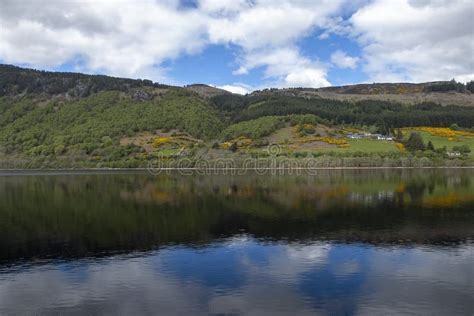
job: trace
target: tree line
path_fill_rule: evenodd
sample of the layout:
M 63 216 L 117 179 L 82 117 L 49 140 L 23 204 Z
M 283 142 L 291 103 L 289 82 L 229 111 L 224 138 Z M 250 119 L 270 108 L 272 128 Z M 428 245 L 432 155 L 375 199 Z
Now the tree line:
M 10 96 L 29 93 L 53 95 L 67 93 L 74 97 L 86 97 L 94 93 L 113 90 L 122 91 L 127 91 L 134 88 L 147 87 L 168 87 L 170 86 L 154 83 L 150 80 L 132 79 L 118 78 L 102 75 L 88 75 L 79 73 L 39 71 L 32 69 L 26 69 L 10 65 L 0 65 L 0 96 L 10 95 Z
M 294 114 L 313 114 L 338 124 L 348 123 L 358 125 L 377 125 L 384 129 L 400 127 L 419 126 L 448 127 L 452 124 L 457 124 L 462 127 L 469 128 L 474 127 L 474 107 L 469 107 L 453 105 L 443 106 L 435 103 L 425 102 L 413 105 L 406 105 L 387 101 L 365 100 L 354 102 L 318 98 L 308 99 L 298 97 L 278 96 L 247 96 L 223 95 L 211 99 L 216 108 L 229 114 L 233 122 L 237 122 L 250 120 L 265 116 L 282 116 Z

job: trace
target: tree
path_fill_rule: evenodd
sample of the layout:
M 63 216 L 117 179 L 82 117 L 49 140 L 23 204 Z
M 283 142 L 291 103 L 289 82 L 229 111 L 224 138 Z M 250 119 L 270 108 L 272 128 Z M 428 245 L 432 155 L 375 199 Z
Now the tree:
M 474 82 L 472 79 L 470 82 L 466 83 L 466 89 L 470 91 L 472 93 L 474 93 Z
M 405 145 L 406 148 L 410 151 L 415 151 L 419 150 L 424 151 L 425 149 L 425 145 L 421 136 L 419 133 L 412 132 L 410 135 L 410 136 Z
M 464 155 L 468 155 L 471 151 L 470 147 L 467 145 L 464 145 L 460 146 L 455 146 L 453 147 L 453 151 L 458 152 Z
M 399 129 L 398 128 L 396 135 L 396 139 L 398 140 L 402 140 L 403 138 L 403 134 L 401 130 Z
M 429 141 L 427 145 L 426 149 L 431 151 L 435 151 L 434 145 L 433 145 L 431 141 Z

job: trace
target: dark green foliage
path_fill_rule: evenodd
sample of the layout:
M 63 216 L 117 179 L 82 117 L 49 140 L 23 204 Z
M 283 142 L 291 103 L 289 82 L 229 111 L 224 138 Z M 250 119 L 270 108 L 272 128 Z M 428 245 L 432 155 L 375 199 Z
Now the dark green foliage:
M 215 137 L 222 128 L 222 124 L 214 110 L 201 99 L 183 90 L 171 90 L 160 99 L 142 102 L 135 102 L 128 98 L 121 97 L 119 92 L 102 92 L 93 96 L 75 101 L 58 104 L 52 101 L 42 106 L 31 106 L 31 99 L 25 98 L 15 101 L 10 98 L 6 97 L 0 99 L 0 107 L 3 111 L 0 121 L 0 143 L 11 152 L 23 153 L 30 157 L 39 156 L 57 156 L 66 153 L 73 156 L 96 156 L 106 160 L 120 160 L 136 152 L 140 148 L 128 147 L 119 145 L 119 138 L 142 131 L 154 132 L 158 129 L 176 129 L 185 131 L 198 138 L 207 139 Z
M 458 152 L 465 155 L 469 154 L 471 151 L 470 147 L 467 145 L 462 145 L 460 146 L 453 146 L 453 151 Z
M 421 136 L 419 133 L 412 132 L 409 137 L 405 144 L 405 147 L 410 151 L 415 151 L 419 150 L 421 151 L 425 150 L 425 145 Z
M 458 125 L 459 124 L 454 123 L 450 125 L 450 129 L 451 129 L 456 131 L 460 129 Z
M 462 83 L 456 82 L 453 78 L 453 80 L 445 82 L 441 82 L 432 84 L 424 88 L 425 92 L 457 92 L 464 93 L 466 90 L 466 86 Z
M 431 141 L 429 141 L 427 145 L 426 149 L 431 151 L 435 151 L 434 145 L 433 145 Z
M 243 136 L 248 137 L 255 140 L 269 135 L 276 130 L 285 126 L 285 123 L 290 122 L 291 126 L 307 124 L 315 124 L 323 122 L 328 123 L 315 115 L 308 114 L 308 115 L 273 116 L 266 116 L 251 120 L 241 122 L 228 126 L 221 134 L 223 139 L 227 140 Z
M 239 95 L 235 94 L 223 94 L 215 96 L 210 99 L 211 103 L 220 111 L 231 112 L 240 110 L 248 105 L 249 99 L 244 96 Z
M 285 120 L 289 120 L 291 126 L 308 124 L 312 124 L 315 125 L 319 123 L 327 125 L 328 125 L 332 124 L 330 122 L 312 114 L 307 114 L 303 115 L 291 115 L 286 117 Z
M 466 89 L 472 93 L 474 93 L 474 81 L 469 81 L 471 82 L 466 83 Z
M 243 136 L 255 139 L 266 136 L 270 134 L 278 128 L 283 126 L 285 120 L 281 117 L 273 116 L 269 116 L 251 120 L 237 123 L 226 128 L 222 133 L 222 138 L 227 140 Z
M 400 141 L 403 139 L 403 134 L 401 130 L 399 129 L 398 128 L 396 134 L 396 138 L 399 142 Z
M 100 75 L 88 75 L 77 73 L 68 73 L 39 71 L 31 69 L 26 69 L 10 65 L 0 65 L 0 96 L 9 95 L 17 95 L 23 93 L 44 93 L 50 95 L 65 93 L 75 97 L 87 97 L 93 93 L 97 93 L 101 91 L 112 90 L 127 91 L 133 88 L 146 87 L 168 87 L 168 86 L 155 83 L 149 80 L 140 80 L 117 78 Z
M 378 125 L 386 134 L 389 128 L 411 126 L 431 126 L 444 127 L 456 123 L 464 128 L 474 126 L 474 107 L 453 106 L 443 106 L 432 103 L 422 103 L 410 106 L 384 101 L 365 100 L 354 103 L 342 101 L 315 98 L 310 100 L 304 98 L 281 96 L 269 96 L 262 99 L 261 97 L 253 101 L 242 111 L 235 112 L 233 116 L 235 121 L 244 121 L 266 116 L 278 116 L 294 114 L 314 114 L 320 117 L 339 124 L 344 123 L 359 125 Z

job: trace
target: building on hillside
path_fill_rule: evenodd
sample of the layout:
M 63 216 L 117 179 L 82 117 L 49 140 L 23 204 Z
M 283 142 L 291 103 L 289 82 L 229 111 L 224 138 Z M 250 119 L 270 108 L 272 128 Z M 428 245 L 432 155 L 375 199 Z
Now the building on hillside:
M 461 153 L 456 151 L 452 151 L 454 152 L 447 152 L 448 156 L 451 157 L 457 157 L 461 156 Z
M 346 135 L 348 136 L 347 137 L 351 139 L 375 139 L 380 140 L 393 141 L 393 137 L 391 137 L 380 134 L 362 133 L 364 134 L 358 133 L 350 133 Z
M 348 138 L 353 139 L 361 139 L 365 137 L 361 134 L 355 133 L 351 133 L 347 135 Z

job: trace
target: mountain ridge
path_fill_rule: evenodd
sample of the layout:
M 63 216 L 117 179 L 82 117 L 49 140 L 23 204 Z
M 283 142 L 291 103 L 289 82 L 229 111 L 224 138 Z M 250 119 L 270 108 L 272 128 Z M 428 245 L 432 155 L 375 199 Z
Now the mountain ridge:
M 94 75 L 75 72 L 59 72 L 45 71 L 4 64 L 0 64 L 0 96 L 13 96 L 28 93 L 44 93 L 48 95 L 57 95 L 62 94 L 68 97 L 86 97 L 93 93 L 104 91 L 117 90 L 125 92 L 129 92 L 134 89 L 152 88 L 167 89 L 171 88 L 184 89 L 194 92 L 205 98 L 211 98 L 218 95 L 233 94 L 229 91 L 206 84 L 198 83 L 182 86 L 174 86 L 156 82 L 146 79 L 138 79 L 122 78 L 104 75 Z M 279 95 L 308 98 L 325 98 L 351 101 L 357 101 L 365 99 L 386 100 L 403 103 L 432 102 L 444 105 L 451 104 L 474 106 L 474 82 L 465 85 L 451 81 L 435 81 L 419 83 L 382 83 L 360 84 L 314 88 L 297 87 L 293 88 L 271 88 L 254 91 L 248 94 L 252 96 L 265 95 Z M 441 91 L 438 87 L 445 87 L 445 91 Z

